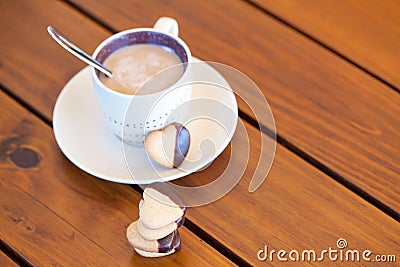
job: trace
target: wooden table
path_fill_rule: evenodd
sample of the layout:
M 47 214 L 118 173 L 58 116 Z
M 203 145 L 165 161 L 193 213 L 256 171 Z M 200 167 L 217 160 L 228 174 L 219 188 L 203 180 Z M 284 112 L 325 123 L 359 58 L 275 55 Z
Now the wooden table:
M 0 150 L 0 266 L 50 266 L 122 266 L 151 264 L 196 266 L 251 265 L 286 265 L 276 257 L 260 261 L 256 254 L 267 245 L 269 250 L 285 250 L 287 259 L 290 251 L 338 249 L 337 242 L 340 238 L 347 240 L 347 249 L 372 252 L 370 259 L 375 260 L 376 255 L 396 256 L 397 264 L 400 260 L 400 29 L 400 2 L 395 0 L 381 1 L 366 0 L 286 1 L 255 0 L 241 1 L 224 0 L 210 1 L 144 1 L 132 0 L 110 1 L 79 0 L 49 1 L 14 0 L 0 2 L 0 87 L 1 118 Z M 245 73 L 255 82 L 268 100 L 274 116 L 277 130 L 277 150 L 272 168 L 264 184 L 252 194 L 247 191 L 260 154 L 259 134 L 268 134 L 268 127 L 258 126 L 248 107 L 239 101 L 240 120 L 244 122 L 250 138 L 251 157 L 243 179 L 229 194 L 212 204 L 189 209 L 186 222 L 181 229 L 182 249 L 171 256 L 155 259 L 142 258 L 133 251 L 125 237 L 126 227 L 138 217 L 138 205 L 141 195 L 136 187 L 98 179 L 80 170 L 63 155 L 56 143 L 52 129 L 52 112 L 56 100 L 65 83 L 86 65 L 62 50 L 48 35 L 45 26 L 54 25 L 86 50 L 92 52 L 99 42 L 119 30 L 144 26 L 151 27 L 159 16 L 169 16 L 179 20 L 181 37 L 187 42 L 196 57 L 229 65 Z M 186 185 L 206 182 L 224 165 L 229 153 L 225 151 L 209 168 L 177 181 Z M 326 257 L 323 262 L 304 260 L 299 264 L 329 266 L 346 264 Z M 345 262 L 350 265 L 395 266 L 394 262 L 366 262 L 363 258 L 358 262 Z

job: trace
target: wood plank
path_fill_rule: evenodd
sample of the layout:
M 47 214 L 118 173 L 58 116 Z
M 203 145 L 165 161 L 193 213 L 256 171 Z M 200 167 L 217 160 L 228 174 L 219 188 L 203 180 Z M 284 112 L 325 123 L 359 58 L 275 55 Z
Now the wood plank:
M 314 249 L 319 256 L 322 250 L 331 248 L 337 250 L 336 241 L 341 238 L 347 239 L 348 249 L 357 249 L 361 251 L 369 249 L 375 254 L 397 254 L 400 249 L 400 224 L 305 162 L 278 144 L 273 166 L 264 183 L 255 193 L 249 193 L 248 188 L 250 181 L 259 161 L 260 148 L 259 131 L 245 123 L 251 150 L 251 157 L 245 173 L 238 185 L 224 197 L 208 205 L 189 209 L 188 218 L 223 244 L 253 265 L 259 265 L 263 263 L 257 259 L 257 252 L 267 244 L 269 251 L 282 249 L 289 253 L 292 249 L 300 251 Z M 180 185 L 193 187 L 203 184 L 204 177 L 216 179 L 220 173 L 215 173 L 215 167 L 189 176 L 176 182 Z M 226 165 L 230 159 L 230 154 L 225 152 L 218 158 L 219 164 Z M 233 165 L 240 163 L 244 160 L 243 155 L 235 154 L 231 160 Z M 234 138 L 238 138 L 237 143 L 246 144 L 247 137 L 236 133 Z M 335 262 L 326 257 L 323 266 L 337 266 L 339 261 Z M 274 265 L 280 265 L 275 255 L 273 260 L 265 261 Z M 353 264 L 362 266 L 366 264 L 362 260 Z M 239 147 L 237 151 L 245 151 L 244 147 Z M 309 265 L 304 260 L 300 265 Z
M 36 199 L 7 181 L 13 176 L 8 172 L 2 171 L 1 185 L 1 234 L 0 238 L 14 248 L 20 254 L 30 262 L 37 265 L 77 265 L 81 262 L 85 262 L 92 266 L 99 262 L 102 265 L 108 263 L 119 264 L 118 259 L 114 258 L 80 232 L 60 218 Z M 77 255 L 72 258 L 71 255 Z
M 268 191 L 263 190 L 257 191 L 258 197 L 254 200 L 248 198 L 247 188 L 250 176 L 240 184 L 241 188 L 240 194 L 235 190 L 220 201 L 208 206 L 190 211 L 190 218 L 220 241 L 241 255 L 245 256 L 257 265 L 256 253 L 266 242 L 275 248 L 304 249 L 315 247 L 319 249 L 325 249 L 327 245 L 333 247 L 339 235 L 345 235 L 350 244 L 358 245 L 362 248 L 377 247 L 388 253 L 392 252 L 381 244 L 387 244 L 395 249 L 399 246 L 393 241 L 398 234 L 398 227 L 394 222 L 372 207 L 358 199 L 348 192 L 286 151 L 285 154 L 291 155 L 288 161 L 285 155 L 282 160 L 277 159 L 274 171 L 275 173 L 274 186 L 270 185 L 272 172 L 263 188 L 268 187 Z M 240 209 L 250 208 L 246 216 L 242 216 Z M 83 179 L 78 179 L 69 186 L 75 188 L 74 183 L 85 183 Z M 80 171 L 76 170 L 73 177 L 85 176 Z M 365 236 L 368 231 L 372 231 L 372 238 Z M 379 231 L 383 228 L 389 232 L 384 234 Z M 252 226 L 247 229 L 243 225 L 249 221 L 247 225 Z M 278 155 L 286 150 L 278 149 Z M 237 240 L 243 240 L 242 244 L 237 244 Z M 206 221 L 210 218 L 214 218 L 213 222 Z M 260 221 L 267 222 L 260 226 Z M 231 224 L 227 224 L 228 217 Z M 355 233 L 348 233 L 353 229 Z M 60 161 L 69 164 L 66 160 Z M 317 222 L 311 221 L 313 217 Z M 326 194 L 320 194 L 321 190 Z M 343 194 L 344 200 L 340 200 Z M 256 210 L 250 210 L 254 206 Z M 265 214 L 271 214 L 267 218 Z M 95 194 L 91 191 L 89 195 Z M 152 21 L 147 25 L 152 25 Z M 105 190 L 109 190 L 107 185 Z
M 59 29 L 65 36 L 69 38 L 86 51 L 93 51 L 97 44 L 108 36 L 108 32 L 79 12 L 75 12 L 65 4 L 60 1 L 53 1 L 49 0 L 39 1 L 15 0 L 17 1 L 1 1 L 0 6 L 0 25 L 4 31 L 0 38 L 0 76 L 1 84 L 12 89 L 14 93 L 24 100 L 50 120 L 55 101 L 65 82 L 69 79 L 79 70 L 85 66 L 83 62 L 68 53 L 51 39 L 46 29 L 48 25 L 52 25 Z
M 1 251 L 0 252 L 0 266 L 18 266 L 17 264 Z
M 400 22 L 400 1 L 396 0 L 382 1 L 369 0 L 363 1 L 352 0 L 348 1 L 337 1 L 333 0 L 323 1 L 310 1 L 312 0 L 300 1 L 292 0 L 286 1 L 252 0 L 279 17 L 293 25 L 297 28 L 342 54 L 354 62 L 380 77 L 387 82 L 400 89 L 400 78 L 398 74 L 400 71 L 400 32 L 399 28 Z
M 361 188 L 396 211 L 400 213 L 400 183 L 399 179 L 400 167 L 397 160 L 400 156 L 400 115 L 400 96 L 383 84 L 320 46 L 273 19 L 254 7 L 242 1 L 221 0 L 210 3 L 206 1 L 175 1 L 169 2 L 154 0 L 151 4 L 141 1 L 128 1 L 113 5 L 108 1 L 97 1 L 95 6 L 91 0 L 74 1 L 80 6 L 118 30 L 141 26 L 151 26 L 160 15 L 175 17 L 180 22 L 181 36 L 190 46 L 194 55 L 206 60 L 215 61 L 227 64 L 244 72 L 256 83 L 267 98 L 274 114 L 278 134 L 353 184 Z M 264 105 L 252 92 L 241 90 L 242 96 L 258 106 Z M 251 115 L 249 108 L 241 104 L 240 108 Z M 133 17 L 131 10 L 139 10 Z
M 256 193 L 250 195 L 247 191 L 251 171 L 257 162 L 257 151 L 253 151 L 250 169 L 240 184 L 230 193 L 219 201 L 204 207 L 192 209 L 189 213 L 189 218 L 219 241 L 254 264 L 259 264 L 256 257 L 257 251 L 267 244 L 276 249 L 325 249 L 329 246 L 335 247 L 336 239 L 344 236 L 352 247 L 361 249 L 376 248 L 377 252 L 392 253 L 399 250 L 398 238 L 399 234 L 398 224 L 327 177 L 281 147 L 278 147 L 277 157 L 273 168 L 266 182 Z M 274 68 L 270 63 L 269 68 L 264 69 L 268 62 L 266 58 L 260 56 L 261 64 L 257 67 L 234 46 L 224 42 L 225 38 L 231 40 L 232 31 L 227 30 L 234 10 L 239 6 L 245 11 L 247 7 L 239 2 L 225 7 L 218 1 L 217 10 L 223 6 L 227 13 L 219 14 L 210 7 L 194 1 L 192 10 L 200 7 L 198 14 L 189 12 L 185 9 L 174 7 L 174 3 L 170 3 L 173 8 L 166 9 L 165 13 L 178 14 L 187 21 L 192 29 L 184 31 L 185 26 L 181 26 L 182 32 L 198 41 L 194 46 L 195 55 L 203 55 L 207 58 L 222 58 L 243 66 L 247 64 L 252 70 L 250 74 L 265 82 L 275 81 L 268 90 L 290 90 L 282 86 L 274 87 L 281 79 L 272 79 L 278 72 L 270 74 Z M 89 211 L 91 216 L 98 216 L 91 221 L 98 221 L 102 226 L 107 219 L 95 214 L 99 210 L 109 212 L 111 203 L 118 207 L 127 205 L 125 200 L 118 200 L 120 195 L 128 194 L 117 185 L 96 180 L 88 182 L 89 177 L 77 169 L 71 172 L 69 161 L 59 159 L 60 163 L 51 162 L 48 166 L 55 166 L 51 172 L 61 176 L 62 183 L 53 191 L 47 191 L 46 186 L 36 180 L 33 186 L 22 187 L 32 190 L 42 189 L 53 200 L 58 200 L 55 192 L 63 192 L 72 187 L 74 192 L 82 192 L 81 188 L 88 188 L 85 200 L 97 201 L 101 203 L 101 209 Z M 128 21 L 130 25 L 151 25 L 160 12 L 154 9 L 148 19 L 136 12 L 137 16 L 132 16 L 130 11 L 135 9 L 126 9 L 121 12 L 127 16 L 118 15 L 123 19 Z M 283 28 L 264 18 L 263 14 L 255 12 L 249 19 L 250 23 L 260 19 L 273 33 Z M 221 19 L 220 23 L 212 27 L 202 20 L 211 16 Z M 275 114 L 281 103 L 286 103 L 280 98 L 291 97 L 287 95 L 275 98 Z M 238 35 L 233 31 L 243 48 L 252 48 L 257 51 Z M 109 192 L 116 190 L 121 194 L 103 193 L 101 198 L 96 197 L 97 191 Z M 59 208 L 65 218 L 67 212 L 60 209 L 69 204 L 63 199 Z M 272 48 L 277 49 L 277 44 L 265 43 L 270 46 L 268 55 L 274 55 Z M 87 212 L 92 204 L 86 206 L 85 202 L 79 202 Z M 140 17 L 143 23 L 131 23 L 136 17 Z M 63 157 L 53 148 L 52 156 Z M 94 230 L 88 229 L 89 233 L 101 239 Z M 278 40 L 292 48 L 290 42 L 286 44 L 280 35 Z M 194 175 L 180 181 L 189 183 Z M 204 42 L 220 49 L 209 49 Z M 86 223 L 79 221 L 75 223 L 84 228 Z M 74 210 L 77 206 L 69 205 L 68 211 Z M 205 34 L 205 28 L 209 28 L 211 33 Z M 252 36 L 265 41 L 263 36 Z M 213 35 L 212 31 L 219 31 L 219 35 Z M 292 107 L 288 100 L 287 105 L 290 111 Z M 245 25 L 238 32 L 249 28 Z M 58 201 L 52 201 L 52 205 L 56 206 Z M 215 53 L 227 48 L 224 53 Z M 262 78 L 260 71 L 268 78 Z M 286 115 L 281 109 L 280 116 Z M 254 144 L 253 149 L 257 148 L 259 144 Z M 27 173 L 24 178 L 30 180 Z M 295 78 L 302 78 L 299 73 Z M 198 173 L 202 178 L 207 176 Z M 207 16 L 202 12 L 210 12 Z M 297 133 L 304 129 L 298 128 Z M 45 114 L 49 119 L 51 114 Z M 280 62 L 284 61 L 283 54 Z
M 137 255 L 130 246 L 125 235 L 126 227 L 139 216 L 138 204 L 142 196 L 128 186 L 104 181 L 93 177 L 81 171 L 66 159 L 56 145 L 51 128 L 24 109 L 2 92 L 0 96 L 0 119 L 7 127 L 2 129 L 0 136 L 0 210 L 0 238 L 12 247 L 34 265 L 82 265 L 128 265 L 137 264 L 142 265 L 152 263 L 162 265 L 172 264 L 181 265 L 207 264 L 228 265 L 232 263 L 184 227 L 181 228 L 182 250 L 169 257 L 150 260 Z

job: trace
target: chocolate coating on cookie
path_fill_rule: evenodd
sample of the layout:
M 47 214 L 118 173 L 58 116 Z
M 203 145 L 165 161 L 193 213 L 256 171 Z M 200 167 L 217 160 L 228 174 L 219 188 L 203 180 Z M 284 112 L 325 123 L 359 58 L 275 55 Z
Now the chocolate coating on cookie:
M 150 240 L 146 239 L 142 236 L 140 234 L 137 229 L 137 225 L 138 221 L 135 221 L 128 226 L 127 232 L 127 236 L 128 240 L 132 247 L 137 248 L 144 251 L 151 252 L 156 252 L 165 253 L 175 248 L 180 246 L 180 239 L 179 234 L 177 230 L 175 230 L 171 233 L 165 237 L 157 240 Z
M 147 153 L 150 157 L 154 161 L 163 166 L 170 168 L 176 168 L 180 166 L 184 160 L 189 150 L 190 144 L 190 135 L 188 130 L 182 125 L 178 123 L 171 123 L 162 129 L 153 131 L 147 134 L 144 144 Z
M 173 249 L 177 249 L 176 250 L 180 248 L 180 236 L 178 231 L 176 230 L 169 235 L 161 239 L 157 240 L 158 244 L 158 252 L 161 253 L 166 253 L 171 250 Z
M 176 132 L 176 141 L 174 157 L 173 166 L 175 168 L 179 167 L 182 163 L 186 156 L 189 150 L 190 142 L 190 135 L 188 130 L 182 125 L 177 123 L 173 123 L 174 128 L 175 126 Z
M 177 228 L 180 228 L 184 223 L 185 219 L 185 215 L 184 215 L 181 217 L 176 221 L 174 222 L 177 224 Z

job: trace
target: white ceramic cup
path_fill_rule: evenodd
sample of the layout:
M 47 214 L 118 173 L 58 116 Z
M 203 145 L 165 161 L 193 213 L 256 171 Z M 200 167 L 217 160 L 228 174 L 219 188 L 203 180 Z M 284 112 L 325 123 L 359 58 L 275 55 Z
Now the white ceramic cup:
M 123 31 L 111 36 L 102 42 L 94 51 L 93 57 L 102 63 L 111 54 L 118 49 L 126 46 L 138 44 L 152 44 L 165 46 L 174 51 L 181 61 L 184 68 L 184 72 L 180 79 L 173 85 L 155 93 L 130 95 L 118 92 L 111 89 L 104 85 L 101 80 L 99 71 L 91 67 L 91 74 L 95 91 L 100 109 L 105 120 L 107 127 L 119 138 L 125 142 L 137 146 L 143 146 L 144 138 L 148 132 L 162 128 L 168 123 L 175 122 L 179 122 L 184 116 L 184 110 L 179 110 L 179 106 L 187 101 L 191 99 L 190 70 L 190 64 L 192 61 L 191 53 L 188 47 L 178 36 L 178 24 L 173 18 L 161 17 L 156 23 L 153 28 L 136 28 Z

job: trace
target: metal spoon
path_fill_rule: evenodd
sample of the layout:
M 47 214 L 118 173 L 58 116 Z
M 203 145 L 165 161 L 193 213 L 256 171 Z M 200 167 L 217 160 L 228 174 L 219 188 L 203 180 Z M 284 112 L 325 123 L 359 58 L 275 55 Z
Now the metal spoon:
M 90 56 L 60 34 L 54 27 L 50 25 L 50 26 L 47 27 L 47 30 L 50 35 L 58 44 L 71 53 L 86 63 L 92 66 L 106 75 L 111 78 L 113 75 L 113 73 L 103 65 L 99 62 Z

